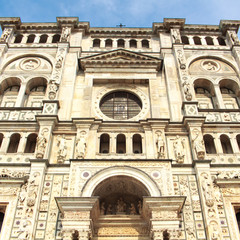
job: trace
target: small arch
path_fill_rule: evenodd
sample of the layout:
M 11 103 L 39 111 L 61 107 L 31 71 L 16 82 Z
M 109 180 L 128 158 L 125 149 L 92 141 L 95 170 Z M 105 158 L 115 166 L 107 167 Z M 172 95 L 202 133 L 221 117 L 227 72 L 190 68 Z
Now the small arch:
M 130 42 L 130 48 L 137 48 L 137 41 L 133 39 L 131 39 Z
M 22 34 L 18 34 L 15 38 L 14 43 L 21 43 L 22 39 L 23 39 L 23 35 Z
M 124 134 L 118 134 L 117 136 L 116 149 L 118 154 L 122 154 L 126 153 L 126 138 Z
M 187 36 L 181 36 L 182 43 L 185 44 L 189 44 L 189 40 Z
M 93 47 L 100 47 L 100 39 L 94 39 L 93 42 Z
M 102 134 L 100 137 L 100 148 L 99 152 L 102 153 L 109 153 L 109 148 L 110 138 L 108 134 Z
M 117 43 L 117 47 L 122 48 L 126 47 L 125 46 L 125 41 L 122 39 L 118 39 Z
M 142 48 L 149 48 L 149 41 L 145 39 L 143 40 L 142 41 Z
M 224 38 L 220 37 L 217 38 L 219 45 L 224 46 L 226 46 L 226 43 Z
M 106 39 L 105 42 L 105 47 L 112 47 L 112 39 Z
M 37 138 L 37 134 L 33 133 L 29 135 L 28 135 L 25 149 L 24 153 L 34 153 L 35 151 L 36 144 Z
M 220 137 L 221 145 L 222 145 L 222 149 L 224 154 L 233 154 L 233 151 L 230 140 L 228 136 L 224 134 L 223 133 Z
M 196 45 L 202 45 L 200 37 L 196 36 L 194 37 L 193 38 L 195 46 Z
M 0 135 L 0 149 L 2 144 L 4 136 L 1 132 Z
M 142 153 L 142 138 L 140 134 L 134 134 L 132 140 L 133 153 L 135 154 Z
M 60 34 L 55 34 L 52 39 L 52 43 L 58 43 L 60 40 Z
M 46 43 L 48 38 L 48 35 L 44 34 L 40 36 L 39 44 L 40 43 Z
M 214 43 L 212 37 L 205 37 L 205 38 L 207 45 L 214 45 Z
M 12 134 L 10 138 L 10 142 L 8 148 L 7 153 L 15 153 L 17 152 L 21 136 L 19 135 L 21 134 L 16 133 L 14 134 Z
M 209 154 L 216 154 L 216 150 L 213 137 L 209 134 L 207 134 L 203 136 L 204 143 L 205 145 L 206 153 Z
M 34 43 L 35 37 L 37 37 L 33 34 L 32 34 L 28 36 L 27 43 Z

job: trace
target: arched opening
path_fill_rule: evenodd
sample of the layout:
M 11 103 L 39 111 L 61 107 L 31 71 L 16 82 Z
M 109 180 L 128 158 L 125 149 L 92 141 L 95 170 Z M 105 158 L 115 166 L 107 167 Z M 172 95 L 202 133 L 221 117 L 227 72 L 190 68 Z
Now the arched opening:
M 122 39 L 118 39 L 117 44 L 118 47 L 120 48 L 124 48 L 125 46 L 125 41 Z
M 240 232 L 240 211 L 236 213 L 236 218 L 239 230 Z
M 112 47 L 112 39 L 106 39 L 105 43 L 105 47 Z
M 124 134 L 119 134 L 117 135 L 116 150 L 118 154 L 122 154 L 126 153 L 126 138 Z
M 18 34 L 15 38 L 14 43 L 21 43 L 23 36 L 24 35 Z
M 142 153 L 142 138 L 140 134 L 134 134 L 132 139 L 133 149 L 133 153 L 135 154 Z
M 185 44 L 189 44 L 189 40 L 187 36 L 181 36 L 182 43 Z
M 94 39 L 93 42 L 93 47 L 100 47 L 100 39 Z
M 137 41 L 133 39 L 131 39 L 130 42 L 130 48 L 137 48 Z
M 1 232 L 2 227 L 3 223 L 4 217 L 5 216 L 4 212 L 0 211 L 0 234 Z
M 92 196 L 99 196 L 101 215 L 118 215 L 122 214 L 129 215 L 136 215 L 141 214 L 141 211 L 143 196 L 150 196 L 149 192 L 145 186 L 140 182 L 132 177 L 119 175 L 120 176 L 116 176 L 110 177 L 102 181 L 94 190 Z
M 142 48 L 149 48 L 149 41 L 147 40 L 142 40 Z
M 223 135 L 220 136 L 221 146 L 222 144 L 222 149 L 224 154 L 233 154 L 233 151 L 230 140 L 228 136 L 223 134 Z
M 197 45 L 202 45 L 200 37 L 195 36 L 194 38 L 193 36 L 194 44 Z
M 30 80 L 27 85 L 25 96 L 25 102 L 24 106 L 29 107 L 41 107 L 42 105 L 42 100 L 44 99 L 46 91 L 47 85 L 47 81 L 46 79 L 41 77 L 37 77 Z
M 44 34 L 45 35 L 41 35 L 40 38 L 39 43 L 46 43 L 48 38 L 48 35 Z
M 60 35 L 59 34 L 55 34 L 52 39 L 52 43 L 58 43 L 60 40 Z
M 109 146 L 110 138 L 108 134 L 102 134 L 100 137 L 100 148 L 99 152 L 102 153 L 109 153 Z
M 207 134 L 205 136 L 204 134 L 204 138 L 203 136 L 206 152 L 208 154 L 216 154 L 216 150 L 213 137 L 211 135 Z
M 207 45 L 214 45 L 213 39 L 211 37 L 207 37 L 205 38 Z
M 4 136 L 1 132 L 0 135 L 0 149 L 2 144 Z
M 35 35 L 33 34 L 32 34 L 28 36 L 27 43 L 33 43 L 35 39 Z
M 225 38 L 224 40 L 222 37 L 219 37 L 217 38 L 219 45 L 224 46 L 226 46 Z
M 34 153 L 35 151 L 37 138 L 37 134 L 33 133 L 34 134 L 30 134 L 27 138 L 27 141 L 24 153 Z
M 17 152 L 21 136 L 20 138 L 20 134 L 16 133 L 14 134 L 10 137 L 10 142 L 8 148 L 7 153 L 15 153 Z
M 236 137 L 237 142 L 239 149 L 240 152 L 240 135 L 239 133 Z

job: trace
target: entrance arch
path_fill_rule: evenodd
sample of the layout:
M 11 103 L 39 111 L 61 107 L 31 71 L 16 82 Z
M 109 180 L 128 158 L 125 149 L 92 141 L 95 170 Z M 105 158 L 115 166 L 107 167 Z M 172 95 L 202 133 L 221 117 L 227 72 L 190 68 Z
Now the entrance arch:
M 111 177 L 124 176 L 130 177 L 138 181 L 143 184 L 143 185 L 146 189 L 151 197 L 157 197 L 161 196 L 160 190 L 159 189 L 155 182 L 144 172 L 138 169 L 131 167 L 126 166 L 122 167 L 112 167 L 104 169 L 96 173 L 93 177 L 88 180 L 84 187 L 82 191 L 82 197 L 89 197 L 93 196 L 94 191 L 99 184 L 105 180 Z

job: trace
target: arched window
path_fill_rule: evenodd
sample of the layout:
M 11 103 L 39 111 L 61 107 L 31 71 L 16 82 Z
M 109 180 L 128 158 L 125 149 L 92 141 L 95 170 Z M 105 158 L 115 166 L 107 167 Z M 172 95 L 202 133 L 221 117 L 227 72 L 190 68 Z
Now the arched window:
M 214 45 L 213 40 L 211 37 L 207 37 L 205 38 L 207 45 Z
M 40 36 L 40 40 L 39 43 L 46 43 L 48 38 L 48 35 L 45 34 Z
M 52 43 L 58 43 L 60 40 L 60 35 L 59 34 L 55 34 L 52 39 Z
M 16 133 L 14 134 L 10 137 L 10 142 L 8 148 L 7 153 L 15 153 L 17 152 L 20 140 L 20 134 Z
M 105 43 L 105 47 L 112 47 L 112 39 L 106 39 Z
M 27 43 L 33 43 L 35 38 L 35 36 L 36 35 L 32 34 L 28 36 Z
M 109 145 L 110 139 L 108 134 L 102 134 L 100 137 L 100 151 L 98 152 L 103 153 L 109 153 Z
M 214 105 L 213 104 L 213 99 L 211 93 L 208 91 L 209 90 L 202 87 L 196 87 L 195 90 L 195 94 L 199 104 L 198 107 L 201 109 L 212 109 Z
M 34 153 L 35 151 L 36 144 L 37 138 L 37 134 L 33 134 L 35 133 L 31 134 L 27 137 L 27 141 L 26 145 L 25 150 L 24 152 L 27 153 Z
M 201 45 L 202 43 L 201 44 L 201 39 L 199 37 L 195 36 L 194 38 L 193 36 L 194 44 L 197 45 Z
M 16 103 L 16 102 L 20 87 L 20 80 L 16 78 L 9 78 L 1 84 L 1 87 L 3 91 L 1 98 L 1 107 L 14 107 Z
M 122 154 L 126 153 L 126 138 L 124 134 L 118 134 L 117 136 L 116 149 L 118 154 Z
M 133 39 L 131 40 L 130 41 L 130 48 L 137 48 L 137 41 Z
M 21 43 L 23 36 L 24 35 L 18 34 L 15 38 L 14 43 Z
M 118 47 L 120 48 L 124 48 L 125 46 L 125 41 L 122 39 L 118 39 L 117 44 Z
M 223 134 L 223 135 L 220 136 L 221 146 L 222 144 L 222 149 L 224 154 L 232 154 L 233 152 L 233 151 L 230 140 L 228 136 Z
M 229 88 L 222 86 L 221 86 L 222 84 L 220 83 L 220 88 L 224 105 L 226 109 L 237 109 L 239 108 L 238 103 L 237 97 L 233 90 Z
M 100 39 L 94 39 L 93 42 L 93 47 L 100 47 Z
M 211 135 L 207 134 L 208 135 L 204 135 L 204 138 L 203 136 L 206 152 L 208 154 L 216 154 L 216 150 L 213 137 Z
M 222 37 L 219 37 L 217 38 L 219 45 L 224 46 L 226 46 L 226 42 L 225 41 Z
M 181 36 L 182 43 L 185 44 L 189 44 L 189 40 L 187 36 Z
M 135 154 L 142 153 L 142 138 L 140 134 L 134 134 L 132 139 L 133 149 L 133 153 Z
M 149 41 L 147 40 L 142 40 L 142 48 L 149 48 Z

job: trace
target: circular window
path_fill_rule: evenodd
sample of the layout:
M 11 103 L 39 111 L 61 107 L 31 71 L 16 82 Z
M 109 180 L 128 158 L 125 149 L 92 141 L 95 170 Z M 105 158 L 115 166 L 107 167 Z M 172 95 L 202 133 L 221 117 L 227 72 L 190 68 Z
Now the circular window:
M 132 118 L 139 114 L 142 108 L 142 104 L 140 99 L 135 95 L 131 93 L 123 91 L 119 91 L 117 92 L 113 92 L 109 94 L 102 98 L 100 102 L 100 108 L 103 114 L 110 118 L 117 120 L 124 120 Z

